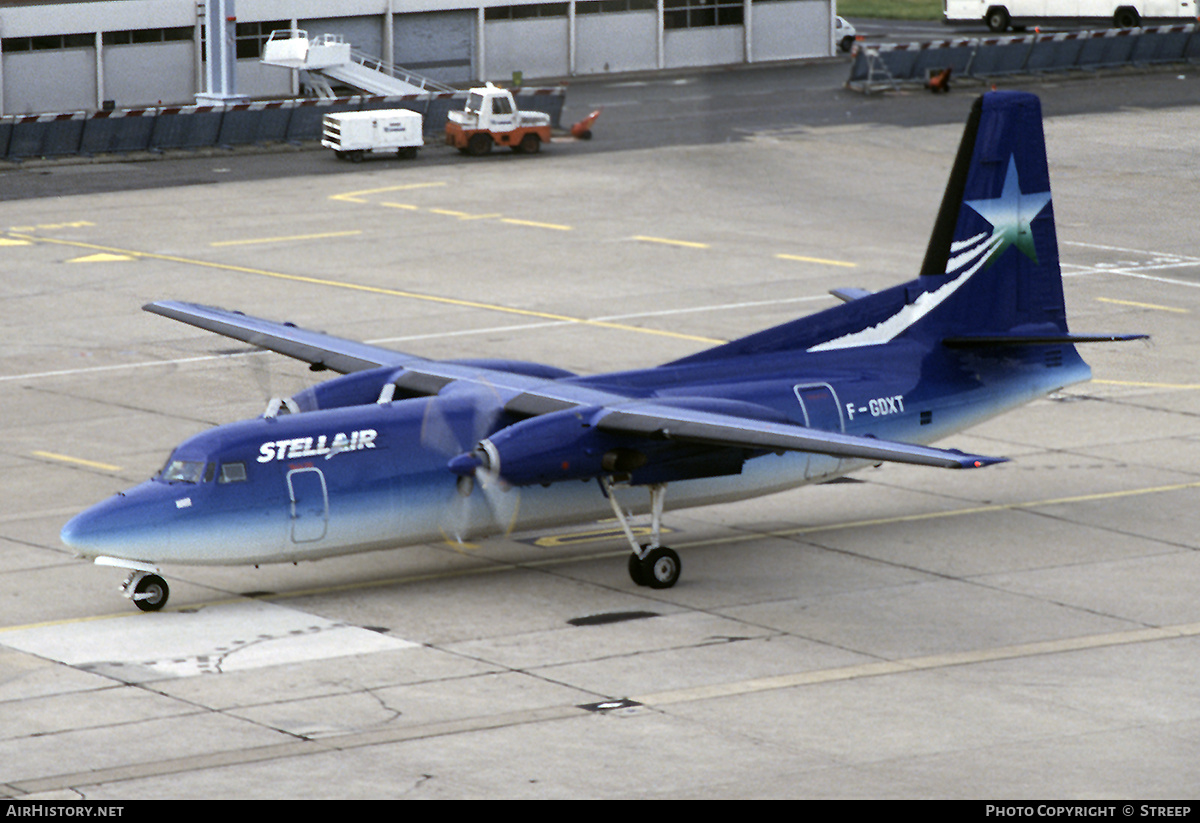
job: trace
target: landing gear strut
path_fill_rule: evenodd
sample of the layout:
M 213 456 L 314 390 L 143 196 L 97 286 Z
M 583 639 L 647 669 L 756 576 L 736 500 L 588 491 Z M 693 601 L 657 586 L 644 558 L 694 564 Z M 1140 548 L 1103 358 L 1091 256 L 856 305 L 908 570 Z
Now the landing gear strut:
M 651 540 L 646 546 L 639 543 L 628 522 L 628 517 L 613 494 L 613 485 L 611 477 L 604 477 L 601 482 L 612 508 L 632 550 L 628 563 L 629 574 L 635 584 L 656 589 L 671 588 L 677 581 L 681 571 L 681 561 L 676 551 L 661 545 L 661 522 L 666 489 L 666 484 L 654 484 L 649 487 L 651 498 Z
M 93 561 L 98 565 L 128 569 L 130 573 L 121 587 L 122 592 L 142 611 L 150 612 L 161 610 L 165 605 L 169 597 L 169 588 L 165 580 L 161 577 L 157 568 L 152 564 L 103 556 L 98 556 Z

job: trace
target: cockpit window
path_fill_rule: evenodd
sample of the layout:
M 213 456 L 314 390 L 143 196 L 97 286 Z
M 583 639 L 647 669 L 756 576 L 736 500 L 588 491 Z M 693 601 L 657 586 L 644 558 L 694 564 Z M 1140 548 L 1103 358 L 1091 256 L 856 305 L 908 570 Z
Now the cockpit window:
M 164 468 L 161 474 L 162 479 L 166 482 L 182 482 L 195 484 L 201 482 L 205 472 L 205 463 L 201 461 L 170 460 Z
M 218 479 L 218 483 L 225 483 L 244 482 L 247 478 L 245 464 L 241 462 L 234 462 L 230 463 L 221 463 Z

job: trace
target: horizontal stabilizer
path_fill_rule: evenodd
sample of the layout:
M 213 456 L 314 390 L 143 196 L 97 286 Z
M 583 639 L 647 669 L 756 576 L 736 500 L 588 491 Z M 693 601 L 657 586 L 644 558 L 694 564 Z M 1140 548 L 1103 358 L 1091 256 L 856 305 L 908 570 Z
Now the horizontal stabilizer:
M 943 345 L 952 348 L 976 348 L 1016 346 L 1057 345 L 1102 342 L 1122 342 L 1149 338 L 1148 334 L 1098 335 L 1090 335 L 1066 333 L 1048 335 L 998 334 L 963 335 L 952 337 L 948 337 L 943 340 Z
M 870 295 L 872 292 L 865 289 L 855 287 L 834 288 L 828 292 L 833 296 L 844 302 L 850 302 Z

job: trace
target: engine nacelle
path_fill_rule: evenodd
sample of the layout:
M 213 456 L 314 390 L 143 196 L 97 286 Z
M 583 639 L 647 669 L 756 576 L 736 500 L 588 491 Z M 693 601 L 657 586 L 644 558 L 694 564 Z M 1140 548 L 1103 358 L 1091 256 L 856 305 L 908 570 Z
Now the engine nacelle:
M 633 445 L 629 437 L 605 433 L 592 426 L 592 418 L 602 410 L 594 407 L 570 409 L 543 415 L 509 426 L 482 442 L 474 452 L 451 461 L 451 470 L 463 475 L 478 466 L 513 485 L 545 484 L 572 479 L 587 479 L 603 475 L 628 473 L 646 463 L 646 455 Z

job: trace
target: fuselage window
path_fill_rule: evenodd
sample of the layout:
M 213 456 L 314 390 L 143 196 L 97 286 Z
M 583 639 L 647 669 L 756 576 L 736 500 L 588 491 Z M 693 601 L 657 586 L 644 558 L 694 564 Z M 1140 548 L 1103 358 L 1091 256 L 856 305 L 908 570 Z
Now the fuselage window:
M 220 469 L 218 483 L 225 483 L 244 482 L 247 478 L 245 464 L 241 462 L 234 462 L 232 463 L 222 463 Z
M 161 477 L 166 482 L 182 482 L 195 484 L 201 482 L 205 472 L 205 463 L 200 461 L 170 460 L 164 468 Z

